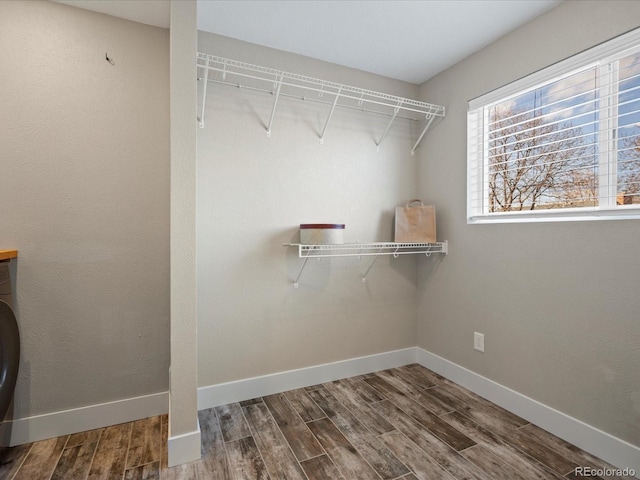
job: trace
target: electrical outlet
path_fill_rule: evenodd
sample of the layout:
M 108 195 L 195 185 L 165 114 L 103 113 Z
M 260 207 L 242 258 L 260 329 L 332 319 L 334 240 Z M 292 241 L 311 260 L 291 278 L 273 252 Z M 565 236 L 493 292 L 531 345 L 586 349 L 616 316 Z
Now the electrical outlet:
M 476 332 L 474 332 L 474 349 L 481 352 L 484 352 L 484 334 Z

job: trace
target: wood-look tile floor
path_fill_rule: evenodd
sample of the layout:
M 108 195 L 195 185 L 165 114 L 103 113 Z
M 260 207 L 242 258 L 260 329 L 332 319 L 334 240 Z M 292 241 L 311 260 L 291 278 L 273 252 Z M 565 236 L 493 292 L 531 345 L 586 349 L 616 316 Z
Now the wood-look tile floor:
M 0 478 L 21 480 L 56 479 L 211 479 L 215 480 L 284 479 L 318 480 L 323 479 L 359 480 L 474 479 L 484 480 L 553 479 L 577 479 L 575 468 L 579 466 L 602 469 L 613 467 L 417 364 L 397 368 L 222 406 L 199 412 L 202 441 L 202 459 L 188 464 L 168 469 L 166 459 L 167 415 L 5 449 L 0 454 Z

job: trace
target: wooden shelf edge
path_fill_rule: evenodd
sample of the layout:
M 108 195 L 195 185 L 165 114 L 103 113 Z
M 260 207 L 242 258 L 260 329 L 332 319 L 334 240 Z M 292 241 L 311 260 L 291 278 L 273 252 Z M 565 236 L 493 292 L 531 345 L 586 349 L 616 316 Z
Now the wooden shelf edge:
M 0 250 L 0 261 L 14 259 L 12 258 L 17 258 L 18 254 L 18 250 Z

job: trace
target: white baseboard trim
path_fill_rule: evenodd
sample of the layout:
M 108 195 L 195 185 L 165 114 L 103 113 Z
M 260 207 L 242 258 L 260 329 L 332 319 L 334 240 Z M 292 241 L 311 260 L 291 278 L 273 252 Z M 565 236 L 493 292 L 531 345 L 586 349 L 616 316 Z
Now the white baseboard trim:
M 168 466 L 171 467 L 197 460 L 201 458 L 201 433 L 199 424 L 198 422 L 196 431 L 186 433 L 181 435 L 173 436 L 169 436 L 167 448 L 168 448 Z
M 633 469 L 636 473 L 640 472 L 640 448 L 526 396 L 439 356 L 418 347 L 417 352 L 417 363 L 441 375 L 540 427 L 596 456 L 617 467 Z
M 396 367 L 416 362 L 416 346 L 404 349 L 398 350 L 330 363 L 235 381 L 198 388 L 198 411 L 229 403 L 237 402 L 299 388 Z
M 6 420 L 0 428 L 0 445 L 5 446 L 13 446 L 104 427 L 132 421 L 153 416 L 164 414 L 168 412 L 168 392 L 153 394 L 104 403 L 13 420 Z
M 418 347 L 403 349 L 236 381 L 198 388 L 198 410 L 204 409 L 335 380 L 414 363 L 418 363 L 451 380 L 567 441 L 620 468 L 628 467 L 640 473 L 640 448 L 611 435 L 439 356 Z M 13 446 L 118 424 L 167 413 L 169 406 L 169 392 L 153 394 L 19 419 L 5 421 L 0 427 L 0 446 Z M 169 465 L 176 465 L 200 458 L 201 434 L 199 430 L 168 438 Z

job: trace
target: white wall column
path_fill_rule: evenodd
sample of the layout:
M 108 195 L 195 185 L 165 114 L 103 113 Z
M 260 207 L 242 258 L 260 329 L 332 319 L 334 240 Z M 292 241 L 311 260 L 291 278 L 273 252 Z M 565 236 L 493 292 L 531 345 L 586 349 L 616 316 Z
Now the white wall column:
M 196 301 L 196 157 L 197 123 L 196 107 L 197 99 L 196 70 L 197 36 L 197 6 L 195 0 L 171 0 L 170 42 L 170 133 L 171 155 L 170 186 L 171 191 L 170 208 L 171 231 L 170 235 L 171 299 L 171 348 L 168 465 L 173 466 L 200 458 L 200 433 L 197 414 L 197 324 Z

